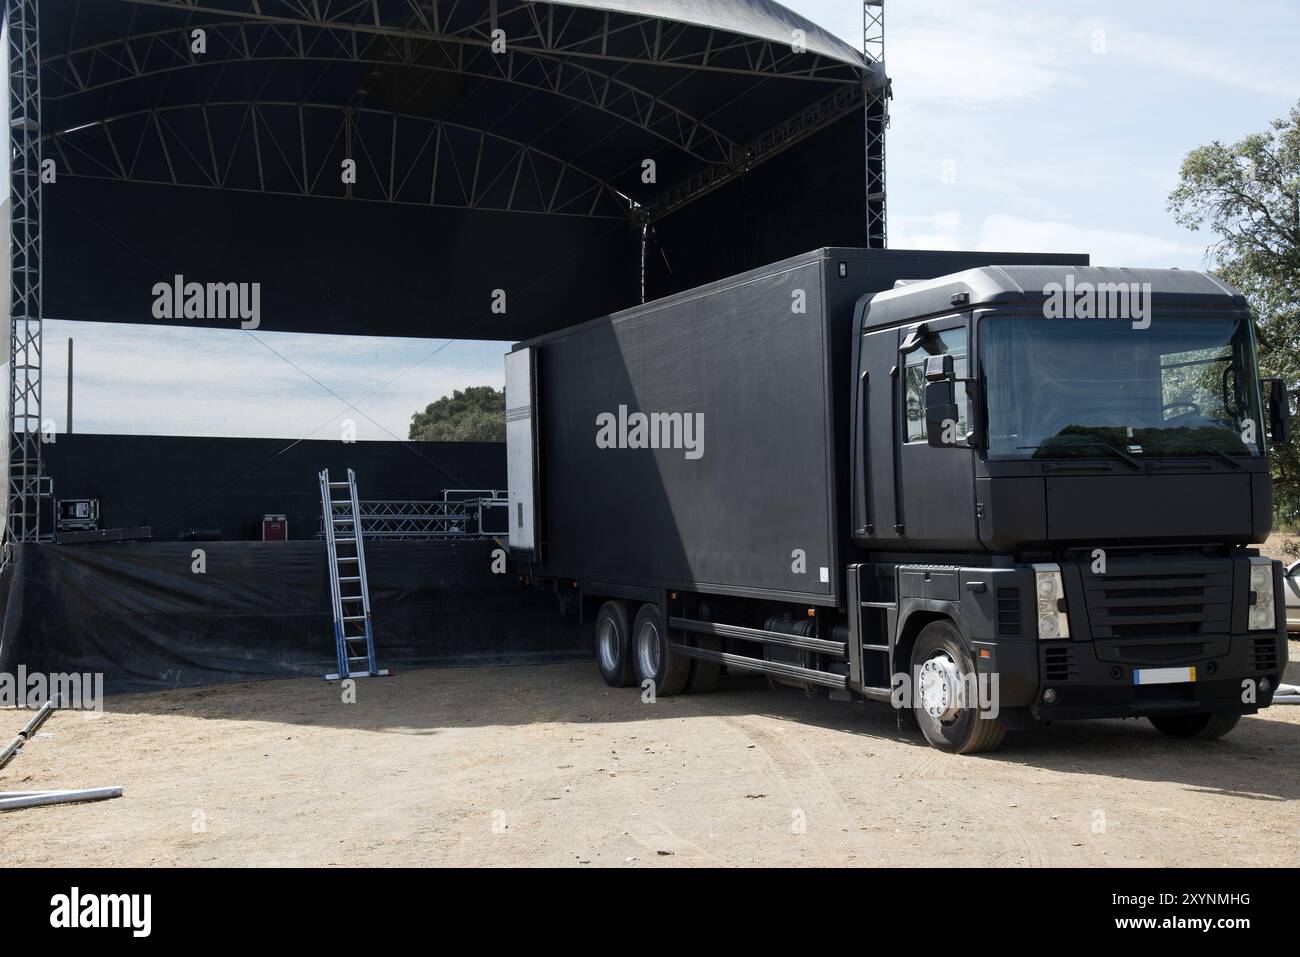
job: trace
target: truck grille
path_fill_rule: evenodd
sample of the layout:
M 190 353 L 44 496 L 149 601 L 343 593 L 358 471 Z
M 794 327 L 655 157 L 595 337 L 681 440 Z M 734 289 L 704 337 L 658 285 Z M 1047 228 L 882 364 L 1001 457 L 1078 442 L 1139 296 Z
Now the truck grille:
M 1157 561 L 1111 560 L 1106 576 L 1094 575 L 1086 568 L 1082 569 L 1092 639 L 1116 639 L 1224 634 L 1229 633 L 1233 577 L 1231 563 L 1202 559 Z

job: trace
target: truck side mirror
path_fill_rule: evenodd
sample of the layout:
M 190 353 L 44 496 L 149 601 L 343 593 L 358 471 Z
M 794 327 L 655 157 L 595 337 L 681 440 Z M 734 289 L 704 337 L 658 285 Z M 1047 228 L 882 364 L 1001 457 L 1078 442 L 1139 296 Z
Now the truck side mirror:
M 926 360 L 925 414 L 927 441 L 930 446 L 936 448 L 953 448 L 958 446 L 957 425 L 959 413 L 956 397 L 954 363 L 952 355 L 930 356 Z
M 1261 383 L 1268 387 L 1268 412 L 1270 437 L 1275 445 L 1288 444 L 1290 437 L 1291 413 L 1289 399 L 1284 379 L 1265 379 Z
M 929 383 L 955 379 L 955 368 L 953 356 L 945 355 L 927 357 L 925 374 L 926 380 Z

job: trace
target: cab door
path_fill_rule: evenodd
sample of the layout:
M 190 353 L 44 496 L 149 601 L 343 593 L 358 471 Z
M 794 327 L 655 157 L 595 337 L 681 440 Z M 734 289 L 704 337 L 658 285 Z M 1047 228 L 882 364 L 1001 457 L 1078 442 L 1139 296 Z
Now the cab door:
M 929 446 L 926 432 L 925 413 L 926 360 L 932 356 L 952 355 L 957 384 L 955 389 L 959 415 L 956 434 L 963 437 L 973 434 L 971 390 L 965 380 L 971 376 L 969 315 L 960 314 L 905 327 L 898 331 L 898 360 L 895 377 L 898 446 L 897 457 L 900 537 L 914 547 L 963 549 L 979 548 L 975 510 L 974 473 L 974 450 L 967 445 L 937 448 Z

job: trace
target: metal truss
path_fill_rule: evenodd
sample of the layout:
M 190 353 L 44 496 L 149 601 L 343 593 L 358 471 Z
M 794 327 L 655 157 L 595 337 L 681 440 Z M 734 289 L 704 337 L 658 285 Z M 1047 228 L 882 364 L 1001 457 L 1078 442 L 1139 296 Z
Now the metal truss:
M 767 133 L 736 151 L 732 160 L 726 163 L 712 166 L 675 185 L 651 201 L 637 206 L 633 214 L 640 221 L 647 224 L 657 222 L 676 210 L 697 200 L 743 175 L 772 157 L 825 128 L 862 106 L 865 94 L 862 85 L 843 86 Z
M 487 491 L 468 493 L 447 493 L 442 501 L 359 501 L 363 539 L 371 540 L 405 541 L 490 540 L 499 535 L 489 529 L 488 517 L 494 510 L 500 512 L 500 527 L 506 526 L 505 512 L 508 508 L 508 497 L 505 492 Z M 337 503 L 334 510 L 338 516 L 351 517 L 351 501 Z M 322 531 L 318 537 L 324 537 L 322 521 Z
M 628 199 L 596 177 L 535 147 L 477 129 L 427 118 L 367 109 L 285 102 L 227 102 L 176 106 L 125 114 L 47 138 L 60 157 L 60 173 L 90 178 L 318 198 L 347 198 L 395 204 L 627 220 Z M 341 164 L 346 158 L 357 162 L 357 184 L 344 183 Z
M 886 75 L 881 74 L 880 83 L 868 91 L 866 109 L 867 210 L 868 218 L 867 226 L 868 244 L 870 248 L 886 248 L 888 244 L 886 180 L 887 167 L 886 158 L 887 133 L 890 124 L 889 101 L 892 96 L 892 88 Z M 864 53 L 870 62 L 883 65 L 885 48 L 885 0 L 864 0 Z
M 42 492 L 42 319 L 41 100 L 37 14 L 38 0 L 6 0 L 5 10 L 8 26 L 10 171 L 11 224 L 10 229 L 10 375 L 8 457 L 8 496 L 6 558 L 11 544 L 39 541 Z
M 156 77 L 197 67 L 239 63 L 292 61 L 387 66 L 489 79 L 530 90 L 542 91 L 603 112 L 648 133 L 702 162 L 726 162 L 737 145 L 702 120 L 666 103 L 661 97 L 574 61 L 553 55 L 511 49 L 498 56 L 487 46 L 448 42 L 440 37 L 411 38 L 382 34 L 358 43 L 355 31 L 269 22 L 201 24 L 206 33 L 206 52 L 200 57 L 192 52 L 190 28 L 137 35 L 75 50 L 42 63 L 48 80 L 45 100 L 53 102 L 104 89 L 128 81 Z
M 652 65 L 747 75 L 772 76 L 816 82 L 844 82 L 858 79 L 853 66 L 811 53 L 794 51 L 791 43 L 742 36 L 723 30 L 628 14 L 612 18 L 609 13 L 549 2 L 495 0 L 488 4 L 448 0 L 360 0 L 333 2 L 314 0 L 122 0 L 132 4 L 231 17 L 239 20 L 345 29 L 356 33 L 418 39 L 434 36 L 444 42 L 488 45 L 493 29 L 504 29 L 511 49 L 528 53 L 576 56 L 616 63 Z
M 133 5 L 176 9 L 194 13 L 184 28 L 136 35 L 74 50 L 43 65 L 54 82 L 52 102 L 214 63 L 212 88 L 193 105 L 160 107 L 60 133 L 54 142 L 68 175 L 291 195 L 357 198 L 390 203 L 633 220 L 645 226 L 701 198 L 865 104 L 868 116 L 870 245 L 884 245 L 883 134 L 888 123 L 887 90 L 874 89 L 852 65 L 794 49 L 792 45 L 647 17 L 621 16 L 553 3 L 447 0 L 369 0 L 322 4 L 313 0 L 120 0 Z M 692 157 L 701 170 L 647 201 L 636 202 L 612 183 L 621 177 L 601 177 L 493 132 L 400 113 L 366 111 L 364 86 L 349 108 L 305 103 L 218 103 L 223 64 L 259 62 L 342 62 L 461 74 L 545 92 L 611 115 Z M 829 95 L 750 143 L 738 145 L 702 120 L 623 80 L 603 74 L 600 68 L 621 63 L 816 81 L 831 85 Z M 357 189 L 340 189 L 336 154 L 308 136 L 305 119 L 334 111 L 349 157 L 364 165 L 351 147 L 357 134 L 374 168 Z M 209 114 L 234 106 L 249 114 L 235 132 L 209 123 Z M 207 30 L 207 50 L 201 57 L 191 52 L 191 29 Z M 506 31 L 507 54 L 491 52 L 492 30 Z M 883 0 L 866 0 L 876 11 L 883 32 Z M 386 123 L 362 122 L 369 116 L 386 116 Z M 251 149 L 257 156 L 234 163 Z

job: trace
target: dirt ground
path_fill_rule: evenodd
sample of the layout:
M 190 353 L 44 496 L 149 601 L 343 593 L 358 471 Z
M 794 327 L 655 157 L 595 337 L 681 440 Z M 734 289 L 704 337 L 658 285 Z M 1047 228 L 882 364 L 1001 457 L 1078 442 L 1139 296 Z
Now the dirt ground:
M 1147 722 L 1088 721 L 1010 735 L 1002 751 L 982 757 L 953 757 L 931 750 L 917 734 L 898 732 L 888 707 L 832 702 L 753 679 L 734 679 L 712 694 L 642 703 L 638 691 L 606 689 L 591 663 L 526 668 L 414 672 L 358 684 L 358 703 L 342 704 L 337 686 L 317 681 L 273 682 L 110 698 L 101 717 L 60 712 L 0 776 L 0 791 L 125 785 L 124 799 L 0 814 L 0 852 L 4 865 L 552 865 L 633 867 L 686 865 L 1264 866 L 1291 864 L 1300 845 L 1300 707 L 1277 707 L 1249 719 L 1220 743 L 1189 743 L 1163 738 Z M 0 711 L 0 736 L 18 730 L 22 715 Z
M 1284 553 L 1284 545 L 1288 542 L 1296 542 L 1300 536 L 1278 534 L 1270 537 L 1264 545 L 1260 547 L 1261 553 L 1269 557 L 1282 562 L 1288 566 L 1296 561 L 1296 557 L 1291 557 Z

